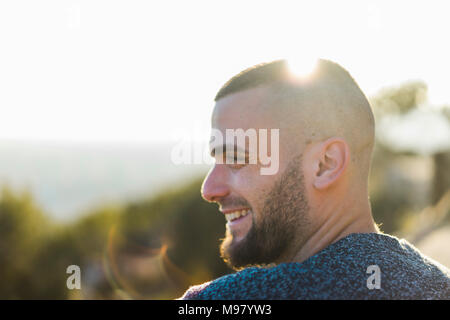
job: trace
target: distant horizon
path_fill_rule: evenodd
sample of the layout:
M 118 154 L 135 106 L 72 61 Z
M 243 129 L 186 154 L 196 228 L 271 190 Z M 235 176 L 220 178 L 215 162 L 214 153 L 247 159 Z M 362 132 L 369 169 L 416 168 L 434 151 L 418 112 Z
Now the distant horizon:
M 61 141 L 54 142 L 44 141 L 12 141 L 6 142 L 0 138 L 0 186 L 7 186 L 15 191 L 30 190 L 36 201 L 50 217 L 60 221 L 65 221 L 73 219 L 99 206 L 110 203 L 123 203 L 162 192 L 169 189 L 173 186 L 200 177 L 206 173 L 210 166 L 204 165 L 174 165 L 170 159 L 170 152 L 172 147 L 171 143 L 145 144 L 83 142 L 69 143 Z

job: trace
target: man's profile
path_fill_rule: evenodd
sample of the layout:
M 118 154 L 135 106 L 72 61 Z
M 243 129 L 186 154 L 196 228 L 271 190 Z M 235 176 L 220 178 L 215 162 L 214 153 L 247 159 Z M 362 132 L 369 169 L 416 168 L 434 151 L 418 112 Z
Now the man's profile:
M 374 117 L 368 100 L 348 72 L 337 64 L 327 60 L 319 60 L 313 73 L 302 78 L 292 74 L 286 61 L 278 60 L 249 68 L 230 79 L 217 93 L 212 118 L 212 128 L 224 133 L 228 129 L 279 130 L 279 167 L 277 173 L 270 175 L 259 174 L 262 163 L 216 161 L 202 185 L 202 195 L 205 200 L 217 203 L 226 220 L 226 235 L 220 247 L 223 260 L 237 272 L 204 284 L 192 287 L 183 295 L 182 299 L 450 299 L 450 272 L 445 267 L 423 255 L 407 241 L 381 233 L 373 219 L 368 194 L 368 180 L 375 133 Z M 230 156 L 230 150 L 227 146 L 211 145 L 211 153 L 217 159 Z M 248 159 L 250 150 L 240 150 L 235 146 L 230 157 Z

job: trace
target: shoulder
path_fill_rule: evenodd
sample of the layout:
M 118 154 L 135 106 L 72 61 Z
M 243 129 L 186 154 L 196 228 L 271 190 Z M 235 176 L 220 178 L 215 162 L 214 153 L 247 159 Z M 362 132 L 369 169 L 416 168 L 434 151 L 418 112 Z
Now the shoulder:
M 400 240 L 392 236 L 381 234 L 352 234 L 338 241 L 301 263 L 285 263 L 269 268 L 252 267 L 191 288 L 180 299 L 367 299 L 438 298 L 449 294 L 450 277 L 447 269 L 423 255 L 405 240 Z M 375 265 L 381 274 L 381 290 L 369 290 L 367 282 Z
M 293 280 L 303 271 L 297 267 L 301 264 L 292 263 L 290 264 L 282 264 L 275 267 L 266 268 L 262 267 L 251 267 L 235 273 L 223 276 L 212 281 L 199 285 L 190 287 L 180 299 L 287 299 L 286 293 L 292 291 Z
M 180 299 L 232 299 L 236 300 L 257 299 L 333 299 L 343 294 L 342 289 L 347 290 L 349 295 L 359 285 L 357 280 L 364 272 L 355 272 L 354 260 L 345 258 L 349 255 L 344 255 L 340 258 L 335 259 L 325 252 L 321 252 L 302 263 L 283 263 L 273 267 L 251 267 L 235 273 L 224 276 L 209 282 L 189 288 Z

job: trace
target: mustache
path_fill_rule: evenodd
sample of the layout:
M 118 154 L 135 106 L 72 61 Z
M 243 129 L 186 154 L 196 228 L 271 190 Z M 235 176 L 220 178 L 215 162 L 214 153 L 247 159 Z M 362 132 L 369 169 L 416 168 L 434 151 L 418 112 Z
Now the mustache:
M 234 198 L 226 198 L 216 201 L 219 206 L 220 211 L 221 210 L 224 208 L 242 207 L 246 207 L 251 208 L 251 207 L 245 199 L 233 197 Z

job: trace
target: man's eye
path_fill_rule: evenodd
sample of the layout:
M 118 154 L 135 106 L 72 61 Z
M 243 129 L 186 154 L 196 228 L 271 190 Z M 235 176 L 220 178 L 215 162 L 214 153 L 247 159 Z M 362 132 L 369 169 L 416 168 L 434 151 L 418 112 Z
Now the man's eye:
M 240 155 L 221 153 L 222 154 L 216 153 L 212 156 L 217 160 L 220 159 L 221 163 L 231 165 L 241 166 L 244 165 L 249 164 L 249 160 L 247 156 L 245 155 Z
M 229 156 L 226 158 L 227 162 L 227 163 L 240 164 L 245 164 L 247 163 L 246 158 L 245 156 Z

